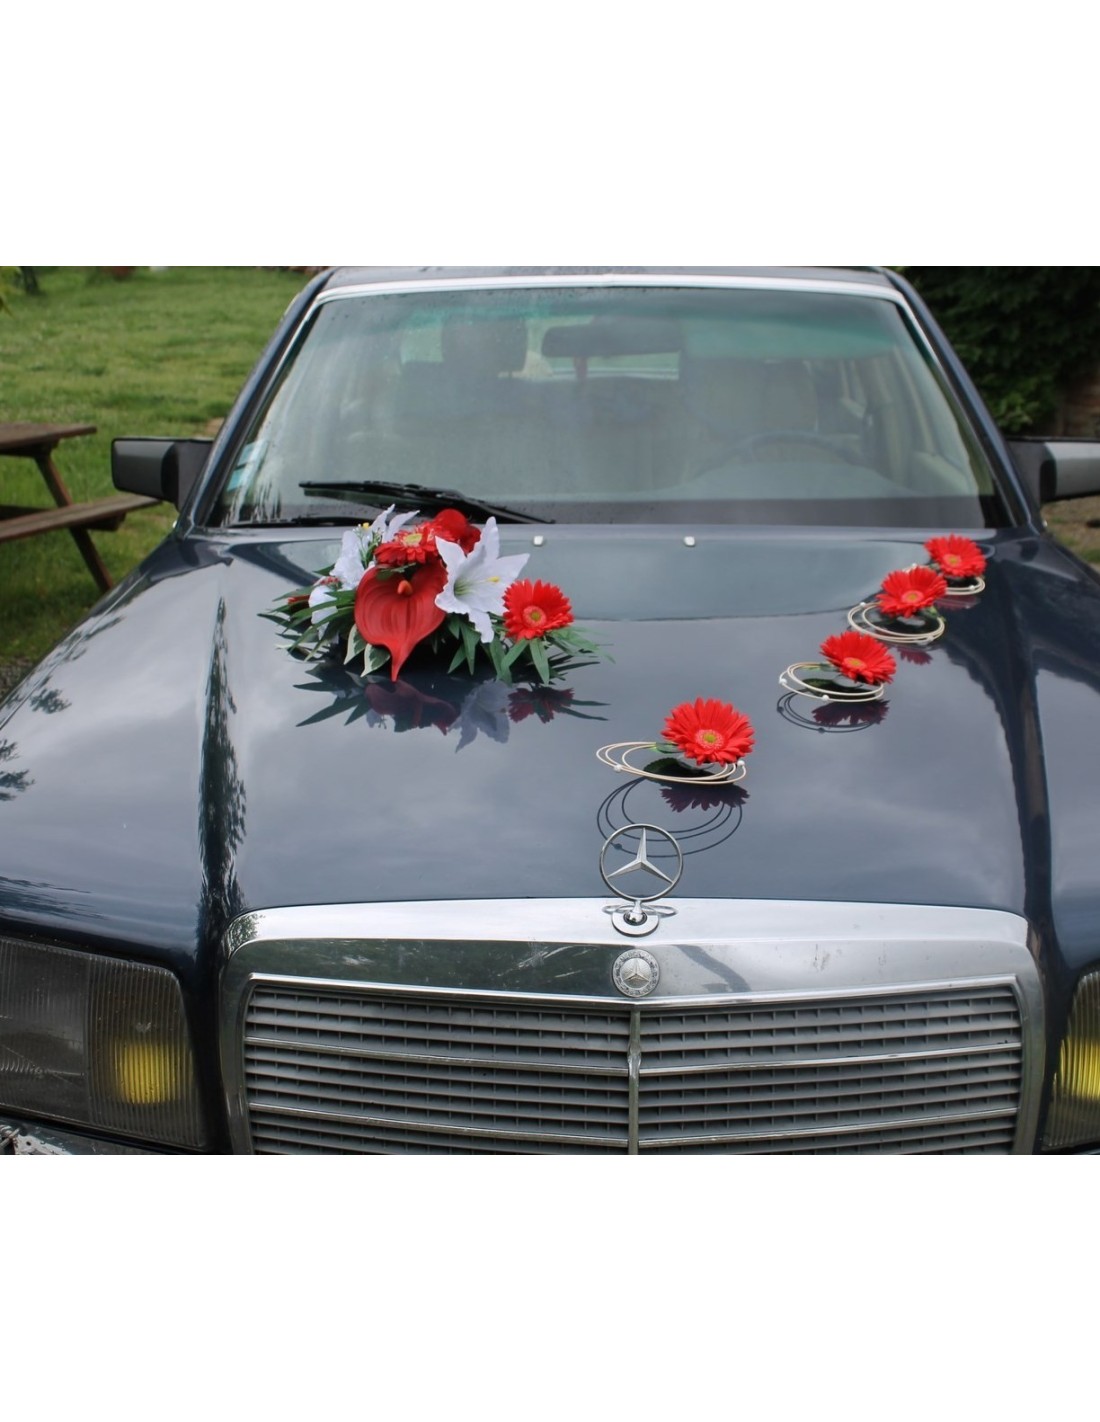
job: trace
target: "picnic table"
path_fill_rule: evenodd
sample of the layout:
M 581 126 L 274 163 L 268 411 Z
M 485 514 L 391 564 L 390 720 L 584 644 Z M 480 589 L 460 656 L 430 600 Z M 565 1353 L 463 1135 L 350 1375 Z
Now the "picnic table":
M 123 493 L 83 503 L 74 502 L 54 463 L 53 452 L 62 440 L 95 433 L 96 426 L 89 424 L 54 425 L 25 422 L 0 423 L 0 458 L 28 458 L 36 464 L 54 501 L 55 508 L 39 508 L 0 504 L 0 543 L 63 529 L 69 530 L 88 568 L 101 590 L 108 590 L 114 582 L 90 537 L 89 530 L 116 530 L 129 512 L 160 502 L 152 497 Z

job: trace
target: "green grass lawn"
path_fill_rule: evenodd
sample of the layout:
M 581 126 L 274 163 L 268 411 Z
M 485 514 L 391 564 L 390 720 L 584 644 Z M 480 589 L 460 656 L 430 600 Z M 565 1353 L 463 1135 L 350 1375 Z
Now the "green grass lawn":
M 63 443 L 55 456 L 60 471 L 76 501 L 110 495 L 110 442 L 119 435 L 201 435 L 223 417 L 287 305 L 307 279 L 299 273 L 251 268 L 137 269 L 128 280 L 117 281 L 95 268 L 39 268 L 40 296 L 15 291 L 8 298 L 11 314 L 0 311 L 0 420 L 96 424 L 97 434 Z M 56 532 L 0 546 L 0 665 L 36 661 L 94 604 L 99 591 L 68 532 Z M 116 580 L 137 563 L 169 530 L 176 511 L 165 505 L 130 515 L 118 531 L 91 535 Z M 1052 532 L 1086 559 L 1100 563 L 1100 528 L 1088 528 L 1088 518 L 1100 518 L 1100 498 L 1053 505 L 1047 511 Z M 37 470 L 28 460 L 0 459 L 0 503 L 50 506 L 49 496 Z
M 7 298 L 11 314 L 0 311 L 0 422 L 94 423 L 97 434 L 61 443 L 54 460 L 75 501 L 111 495 L 110 444 L 119 435 L 199 435 L 224 416 L 287 305 L 307 279 L 300 273 L 250 268 L 140 268 L 122 282 L 89 268 L 39 268 L 40 296 L 14 292 Z M 0 545 L 0 663 L 39 659 L 98 599 L 99 591 L 68 532 L 51 533 Z M 116 580 L 150 551 L 170 528 L 176 511 L 167 505 L 130 515 L 118 531 L 91 535 Z M 53 506 L 41 476 L 29 460 L 0 459 L 0 503 Z

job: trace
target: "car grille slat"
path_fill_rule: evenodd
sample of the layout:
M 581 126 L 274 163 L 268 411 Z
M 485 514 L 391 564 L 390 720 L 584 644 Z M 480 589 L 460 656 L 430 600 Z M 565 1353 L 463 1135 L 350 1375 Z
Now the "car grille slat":
M 260 1152 L 466 1153 L 472 1151 L 556 1153 L 690 1150 L 697 1153 L 1003 1152 L 1012 1148 L 1022 1088 L 1023 1032 L 1015 994 L 1009 985 L 909 990 L 847 998 L 666 1006 L 655 1003 L 563 1006 L 560 999 L 470 1000 L 455 995 L 259 983 L 248 998 L 244 1036 L 244 1093 L 253 1149 Z

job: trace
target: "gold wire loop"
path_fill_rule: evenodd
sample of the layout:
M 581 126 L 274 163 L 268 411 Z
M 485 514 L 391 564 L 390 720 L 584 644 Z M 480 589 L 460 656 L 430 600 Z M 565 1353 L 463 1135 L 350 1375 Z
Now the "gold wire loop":
M 733 785 L 744 779 L 747 769 L 743 759 L 711 771 L 701 769 L 699 773 L 680 775 L 659 774 L 636 766 L 628 758 L 642 750 L 660 755 L 656 743 L 648 742 L 627 741 L 607 745 L 596 749 L 597 758 L 604 764 L 617 771 L 660 782 L 699 785 L 712 784 Z
M 947 592 L 943 595 L 949 598 L 974 596 L 984 591 L 986 584 L 984 578 L 980 575 L 974 575 L 971 579 L 965 582 L 958 582 L 954 585 L 948 580 Z
M 848 625 L 854 630 L 866 633 L 881 641 L 898 644 L 926 645 L 938 639 L 946 631 L 946 623 L 934 606 L 921 610 L 921 616 L 934 619 L 933 625 L 922 632 L 908 632 L 884 626 L 880 623 L 871 620 L 871 613 L 877 611 L 877 604 L 874 600 L 862 602 L 850 610 L 847 616 Z
M 811 685 L 797 673 L 804 670 L 824 672 L 835 678 L 842 675 L 831 663 L 819 662 L 801 662 L 790 665 L 779 677 L 779 683 L 786 691 L 825 702 L 846 703 L 863 703 L 879 701 L 884 697 L 885 683 L 854 685 L 849 688 L 840 686 L 827 689 Z

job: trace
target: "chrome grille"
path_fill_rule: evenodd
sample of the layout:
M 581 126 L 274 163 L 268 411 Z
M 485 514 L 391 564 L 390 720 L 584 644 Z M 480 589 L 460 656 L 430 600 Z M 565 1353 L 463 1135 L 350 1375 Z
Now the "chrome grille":
M 244 1017 L 244 1092 L 252 1146 L 258 1152 L 380 1152 L 391 1153 L 692 1151 L 697 1152 L 1002 1152 L 1012 1149 L 1022 1089 L 1023 1031 L 1016 995 L 1007 984 L 721 1005 L 618 1004 L 570 1007 L 558 1000 L 486 1000 L 453 995 L 258 983 L 251 989 Z

